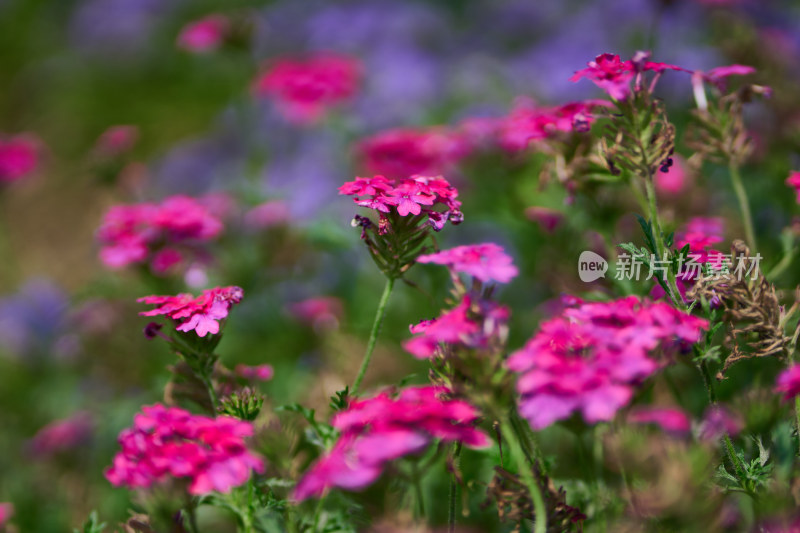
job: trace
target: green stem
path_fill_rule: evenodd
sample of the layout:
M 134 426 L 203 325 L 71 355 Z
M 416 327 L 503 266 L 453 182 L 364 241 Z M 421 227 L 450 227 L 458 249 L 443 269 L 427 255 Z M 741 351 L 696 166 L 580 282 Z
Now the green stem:
M 729 172 L 732 185 L 738 201 L 743 221 L 746 239 L 752 253 L 756 253 L 757 249 L 757 245 L 753 223 L 747 194 L 743 186 L 738 166 L 732 162 L 729 165 Z
M 416 462 L 412 463 L 412 471 L 413 489 L 414 489 L 417 506 L 418 516 L 423 519 L 425 518 L 426 514 L 425 509 L 424 498 L 421 483 L 421 473 Z
M 453 465 L 454 471 L 451 475 L 449 496 L 448 515 L 448 533 L 455 533 L 456 517 L 456 506 L 458 498 L 458 493 L 459 485 L 457 481 L 456 472 L 459 468 L 460 464 L 460 456 L 462 447 L 462 443 L 459 441 L 455 443 L 453 457 Z
M 218 398 L 211 379 L 207 372 L 203 371 L 196 372 L 198 377 L 205 386 L 207 390 L 211 404 L 211 410 L 214 417 L 218 414 Z
M 655 252 L 657 256 L 656 260 L 664 260 L 666 255 L 666 247 L 663 239 L 663 235 L 658 212 L 655 189 L 652 176 L 648 174 L 645 178 L 645 184 L 650 216 L 656 248 Z M 681 296 L 677 286 L 675 275 L 670 267 L 668 270 L 665 282 L 668 294 L 672 302 L 680 309 L 686 309 L 686 305 Z
M 359 371 L 350 392 L 354 397 L 356 395 L 366 372 L 373 353 L 384 317 L 386 312 L 387 305 L 395 280 L 392 278 L 388 278 L 378 306 L 364 357 L 361 364 Z
M 780 262 L 773 267 L 766 275 L 767 280 L 773 280 L 782 274 L 791 264 L 794 258 L 797 248 L 793 248 L 783 256 Z
M 505 418 L 502 432 L 507 442 L 518 468 L 520 476 L 527 487 L 533 502 L 535 515 L 534 522 L 533 533 L 546 533 L 547 529 L 547 516 L 544 501 L 540 487 L 534 477 L 533 472 L 532 465 L 527 461 L 525 453 L 515 432 L 506 428 L 514 428 L 510 421 L 510 417 Z

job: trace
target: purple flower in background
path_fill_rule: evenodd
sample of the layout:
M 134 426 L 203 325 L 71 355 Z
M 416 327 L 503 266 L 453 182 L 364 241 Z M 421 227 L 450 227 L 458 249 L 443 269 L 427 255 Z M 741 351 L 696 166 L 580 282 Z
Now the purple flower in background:
M 66 334 L 68 299 L 64 291 L 47 279 L 33 279 L 28 281 L 13 295 L 0 299 L 0 354 L 4 353 L 17 357 L 33 354 L 40 355 L 49 350 L 58 351 L 51 345 Z

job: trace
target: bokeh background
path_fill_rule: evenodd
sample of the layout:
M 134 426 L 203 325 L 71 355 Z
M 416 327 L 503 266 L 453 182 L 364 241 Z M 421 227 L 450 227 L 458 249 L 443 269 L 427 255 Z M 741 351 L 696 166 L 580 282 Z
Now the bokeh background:
M 0 135 L 34 134 L 42 147 L 35 177 L 0 187 L 0 501 L 14 502 L 19 531 L 62 532 L 82 523 L 92 508 L 113 525 L 126 519 L 132 506 L 127 491 L 112 488 L 102 476 L 116 449 L 116 436 L 141 405 L 161 400 L 172 357 L 161 344 L 144 339 L 137 297 L 220 284 L 243 286 L 246 298 L 233 312 L 218 352 L 226 363 L 272 364 L 277 378 L 262 386 L 271 406 L 297 401 L 320 408 L 355 375 L 383 281 L 350 225 L 355 206 L 335 189 L 363 170 L 353 143 L 388 128 L 459 124 L 468 118 L 504 116 L 522 96 L 548 106 L 602 95 L 592 83 L 569 83 L 570 75 L 599 53 L 652 50 L 654 59 L 700 70 L 737 62 L 758 68 L 757 82 L 774 87 L 774 98 L 751 105 L 748 114 L 757 153 L 744 172 L 767 265 L 780 259 L 780 233 L 797 210 L 793 195 L 783 182 L 790 169 L 797 168 L 800 137 L 800 4 L 791 0 L 542 0 L 384 1 L 0 0 Z M 575 276 L 578 253 L 590 248 L 612 256 L 615 242 L 638 241 L 634 200 L 623 187 L 610 186 L 575 195 L 538 180 L 544 156 L 492 153 L 469 159 L 447 176 L 460 189 L 466 221 L 437 235 L 440 246 L 489 241 L 504 245 L 523 273 L 498 297 L 514 310 L 510 346 L 522 345 L 553 298 L 563 292 L 608 289 L 609 279 L 585 287 Z M 174 193 L 201 196 L 213 193 L 227 206 L 226 231 L 213 246 L 213 261 L 191 275 L 154 276 L 143 270 L 108 271 L 99 260 L 95 233 L 106 210 L 114 204 L 157 200 Z M 250 86 L 266 60 L 321 50 L 350 54 L 363 62 L 364 78 L 356 98 L 315 125 L 298 126 L 286 120 L 269 100 L 254 98 Z M 393 296 L 367 385 L 395 382 L 401 377 L 424 383 L 426 371 L 399 348 L 409 324 L 437 314 L 447 293 L 447 275 L 434 267 L 416 266 L 408 278 L 419 286 L 400 286 Z M 687 170 L 684 187 L 661 203 L 673 229 L 693 215 L 725 216 L 730 239 L 742 235 L 724 170 L 710 166 Z M 175 46 L 178 33 L 188 23 L 215 12 L 236 20 L 238 37 L 212 53 L 194 54 Z M 667 74 L 659 89 L 681 136 L 693 101 L 688 76 Z M 85 422 L 83 434 L 63 450 L 39 446 L 33 438 L 47 423 L 75 416 Z M 132 125 L 139 131 L 135 145 L 121 157 L 97 163 L 97 138 L 113 125 Z M 242 213 L 268 200 L 285 205 L 281 221 L 255 230 L 242 223 Z M 292 304 L 320 296 L 337 298 L 329 313 L 309 319 Z M 533 205 L 558 210 L 560 223 L 553 231 L 525 210 Z M 797 273 L 788 271 L 781 283 L 797 283 Z

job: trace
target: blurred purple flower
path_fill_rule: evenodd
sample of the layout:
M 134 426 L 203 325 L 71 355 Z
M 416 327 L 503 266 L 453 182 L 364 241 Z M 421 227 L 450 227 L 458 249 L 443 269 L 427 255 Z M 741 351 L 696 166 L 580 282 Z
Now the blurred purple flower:
M 0 300 L 0 351 L 16 357 L 22 357 L 33 354 L 40 355 L 50 349 L 55 341 L 65 333 L 68 304 L 67 295 L 51 281 L 44 279 L 32 279 L 27 282 L 14 294 Z

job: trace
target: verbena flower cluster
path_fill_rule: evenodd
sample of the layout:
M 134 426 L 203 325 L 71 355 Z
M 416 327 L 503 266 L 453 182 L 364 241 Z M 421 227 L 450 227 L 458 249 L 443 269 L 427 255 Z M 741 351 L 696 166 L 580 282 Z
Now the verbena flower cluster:
M 637 386 L 667 362 L 666 355 L 659 356 L 658 351 L 675 351 L 699 341 L 703 329 L 708 327 L 708 320 L 689 315 L 664 303 L 641 300 L 635 296 L 609 302 L 580 302 L 565 309 L 562 315 L 544 322 L 535 336 L 521 349 L 510 355 L 507 366 L 520 375 L 516 390 L 520 395 L 520 412 L 535 429 L 542 429 L 556 421 L 565 419 L 578 411 L 589 424 L 612 419 L 618 410 L 629 402 Z
M 166 316 L 174 321 L 176 330 L 184 332 L 194 331 L 199 337 L 204 337 L 208 334 L 217 334 L 220 330 L 220 322 L 226 318 L 232 306 L 240 302 L 243 296 L 243 291 L 240 287 L 230 286 L 204 290 L 201 295 L 196 298 L 187 293 L 174 296 L 150 296 L 139 298 L 139 302 L 158 306 L 150 311 L 139 312 L 143 316 Z
M 245 438 L 253 435 L 253 429 L 250 423 L 223 416 L 215 418 L 192 414 L 182 409 L 157 404 L 143 407 L 142 412 L 134 416 L 134 425 L 120 434 L 119 439 L 121 450 L 115 457 L 112 465 L 106 472 L 106 476 L 113 485 L 133 488 L 146 488 L 172 481 L 186 481 L 189 494 L 202 495 L 214 491 L 224 493 L 246 482 L 253 472 L 264 472 L 264 462 L 247 448 Z
M 292 495 L 298 500 L 321 496 L 330 488 L 337 487 L 349 490 L 360 490 L 376 481 L 388 463 L 407 455 L 421 452 L 435 440 L 462 442 L 466 447 L 486 448 L 492 443 L 485 433 L 474 427 L 480 413 L 465 401 L 445 399 L 447 391 L 428 386 L 403 388 L 396 396 L 387 391 L 373 397 L 353 401 L 347 409 L 335 415 L 331 423 L 341 434 L 331 450 L 316 462 L 299 482 Z

